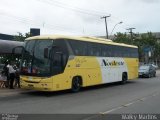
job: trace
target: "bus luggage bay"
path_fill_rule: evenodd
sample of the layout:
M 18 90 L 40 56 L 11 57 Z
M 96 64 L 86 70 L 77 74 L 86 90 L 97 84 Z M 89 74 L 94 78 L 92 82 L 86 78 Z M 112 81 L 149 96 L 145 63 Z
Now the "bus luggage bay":
M 42 91 L 56 91 L 70 89 L 75 92 L 80 90 L 81 87 L 83 87 L 114 82 L 119 82 L 124 83 L 128 80 L 134 79 L 138 77 L 138 66 L 139 62 L 138 57 L 138 47 L 121 43 L 116 43 L 110 40 L 100 38 L 88 37 L 75 37 L 56 35 L 51 35 L 49 36 L 39 36 L 31 37 L 25 40 L 25 44 L 24 46 L 20 72 L 21 76 L 20 77 L 20 83 L 22 88 L 28 89 L 32 89 Z

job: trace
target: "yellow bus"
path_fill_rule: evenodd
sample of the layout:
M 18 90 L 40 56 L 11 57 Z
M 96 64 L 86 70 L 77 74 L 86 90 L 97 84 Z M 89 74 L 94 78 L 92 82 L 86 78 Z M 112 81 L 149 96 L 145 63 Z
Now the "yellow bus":
M 138 57 L 138 47 L 121 43 L 116 43 L 110 40 L 100 38 L 90 37 L 78 37 L 55 35 L 51 35 L 49 36 L 39 36 L 31 37 L 25 40 L 25 43 L 22 55 L 23 55 L 21 63 L 20 76 L 20 82 L 21 88 L 38 90 L 39 91 L 56 91 L 70 89 L 74 92 L 79 91 L 81 87 L 91 86 L 96 85 L 114 82 L 119 82 L 124 83 L 128 80 L 134 79 L 138 77 L 138 66 L 139 62 Z

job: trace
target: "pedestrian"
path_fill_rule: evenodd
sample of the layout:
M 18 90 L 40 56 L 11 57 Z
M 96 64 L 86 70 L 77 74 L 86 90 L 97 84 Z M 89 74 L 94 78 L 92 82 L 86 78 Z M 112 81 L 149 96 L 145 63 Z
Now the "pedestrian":
M 10 86 L 9 84 L 10 89 L 14 89 L 13 86 L 14 81 L 15 77 L 15 74 L 16 70 L 14 70 L 13 66 L 13 62 L 10 62 L 12 63 L 7 65 L 9 73 L 9 80 Z
M 6 80 L 5 85 L 6 89 L 9 85 L 9 71 L 7 65 L 8 67 L 8 62 L 6 61 L 4 66 L 3 69 L 2 73 L 5 77 L 6 75 Z
M 16 65 L 15 63 L 14 68 L 16 70 L 15 75 L 15 85 L 13 86 L 20 88 L 20 81 L 19 68 L 19 64 Z

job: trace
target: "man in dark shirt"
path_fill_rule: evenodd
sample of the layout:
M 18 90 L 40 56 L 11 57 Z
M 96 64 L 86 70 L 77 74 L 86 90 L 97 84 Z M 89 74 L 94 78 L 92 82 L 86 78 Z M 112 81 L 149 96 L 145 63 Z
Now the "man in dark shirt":
M 7 65 L 8 65 L 8 62 L 5 62 L 5 64 L 3 68 L 2 74 L 6 76 L 7 78 L 7 80 L 5 84 L 6 89 L 9 85 L 9 73 Z

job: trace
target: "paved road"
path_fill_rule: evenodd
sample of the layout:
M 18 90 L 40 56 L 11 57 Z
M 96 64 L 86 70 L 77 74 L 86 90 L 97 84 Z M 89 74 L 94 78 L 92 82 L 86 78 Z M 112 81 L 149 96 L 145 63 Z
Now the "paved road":
M 76 93 L 71 93 L 68 91 L 48 93 L 39 92 L 31 91 L 23 93 L 16 94 L 9 96 L 1 96 L 0 99 L 0 113 L 24 113 L 28 114 L 32 113 L 32 114 L 36 113 L 51 114 L 74 114 L 100 114 L 123 113 L 160 113 L 160 71 L 158 71 L 157 77 L 148 79 L 149 78 L 143 78 L 135 80 L 129 81 L 126 85 L 112 84 L 93 87 L 86 88 L 81 91 L 82 92 Z

